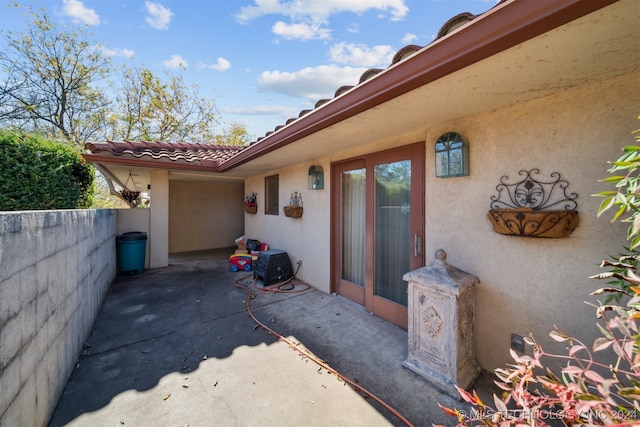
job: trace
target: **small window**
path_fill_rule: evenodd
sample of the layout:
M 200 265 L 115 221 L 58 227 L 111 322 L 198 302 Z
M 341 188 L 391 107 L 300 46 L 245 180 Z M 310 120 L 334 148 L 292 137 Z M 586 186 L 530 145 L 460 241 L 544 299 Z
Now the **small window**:
M 265 207 L 265 214 L 279 215 L 279 176 L 277 175 L 265 177 L 265 200 L 266 198 Z

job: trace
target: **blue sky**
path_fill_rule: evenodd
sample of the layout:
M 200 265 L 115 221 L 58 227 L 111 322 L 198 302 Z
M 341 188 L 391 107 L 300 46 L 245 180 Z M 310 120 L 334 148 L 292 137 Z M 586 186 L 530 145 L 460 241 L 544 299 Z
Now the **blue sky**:
M 182 75 L 186 83 L 200 86 L 200 95 L 213 99 L 225 124 L 242 123 L 253 137 L 259 137 L 306 109 L 312 108 L 320 98 L 330 98 L 341 85 L 356 85 L 360 76 L 367 68 L 387 68 L 396 51 L 408 44 L 426 45 L 432 41 L 440 28 L 450 17 L 463 12 L 479 14 L 494 6 L 497 0 L 157 0 L 23 0 L 18 3 L 35 8 L 44 7 L 53 22 L 68 26 L 88 24 L 93 37 L 114 60 L 114 73 L 122 62 L 147 67 L 160 77 L 164 71 Z M 20 31 L 28 19 L 6 2 L 0 9 L 0 31 Z

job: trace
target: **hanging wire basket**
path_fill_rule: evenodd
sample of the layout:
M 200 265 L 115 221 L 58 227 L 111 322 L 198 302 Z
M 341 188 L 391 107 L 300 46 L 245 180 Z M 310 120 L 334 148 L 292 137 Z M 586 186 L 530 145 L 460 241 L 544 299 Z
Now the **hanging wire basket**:
M 122 196 L 127 202 L 132 203 L 138 199 L 140 195 L 140 191 L 132 191 L 125 188 L 120 192 Z
M 129 175 L 123 189 L 120 192 L 121 196 L 129 203 L 131 204 L 139 200 L 140 194 L 141 193 L 138 189 L 132 176 L 132 173 L 130 169 Z M 134 190 L 129 190 L 128 187 L 130 180 L 133 185 Z

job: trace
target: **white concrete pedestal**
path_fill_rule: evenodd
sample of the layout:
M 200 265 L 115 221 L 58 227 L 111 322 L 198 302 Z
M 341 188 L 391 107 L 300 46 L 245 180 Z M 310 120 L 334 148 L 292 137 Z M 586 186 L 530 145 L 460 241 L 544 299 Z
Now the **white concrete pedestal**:
M 444 392 L 454 397 L 459 398 L 455 385 L 464 389 L 469 388 L 481 370 L 475 359 L 474 338 L 474 311 L 475 301 L 474 290 L 480 279 L 446 263 L 446 253 L 440 249 L 436 253 L 436 260 L 432 265 L 412 271 L 404 275 L 403 279 L 409 282 L 408 313 L 408 356 L 403 365 L 421 376 Z

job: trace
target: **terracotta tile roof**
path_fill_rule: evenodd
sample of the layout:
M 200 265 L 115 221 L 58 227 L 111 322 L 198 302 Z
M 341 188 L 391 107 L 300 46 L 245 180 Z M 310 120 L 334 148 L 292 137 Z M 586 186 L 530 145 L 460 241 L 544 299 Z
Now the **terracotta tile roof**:
M 215 168 L 247 147 L 241 146 L 232 146 L 205 144 L 154 141 L 150 142 L 138 141 L 124 141 L 120 142 L 108 141 L 102 142 L 85 143 L 85 148 L 95 155 L 105 154 L 115 156 L 180 163 L 198 166 Z

